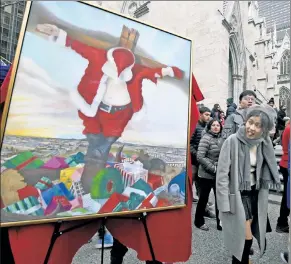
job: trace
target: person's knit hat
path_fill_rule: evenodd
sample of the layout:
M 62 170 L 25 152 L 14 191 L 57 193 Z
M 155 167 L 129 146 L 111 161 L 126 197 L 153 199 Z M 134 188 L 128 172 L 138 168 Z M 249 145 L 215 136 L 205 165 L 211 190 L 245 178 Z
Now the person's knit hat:
M 274 103 L 274 99 L 275 98 L 271 97 L 268 103 Z
M 233 98 L 229 98 L 225 101 L 227 101 L 227 105 L 229 105 L 233 103 Z
M 260 111 L 266 114 L 269 120 L 268 126 L 268 130 L 270 131 L 274 128 L 276 121 L 277 117 L 277 113 L 276 113 L 275 109 L 268 105 L 262 104 L 264 105 L 255 105 L 251 107 L 250 106 L 247 110 L 246 117 L 246 121 L 251 116 L 253 111 Z

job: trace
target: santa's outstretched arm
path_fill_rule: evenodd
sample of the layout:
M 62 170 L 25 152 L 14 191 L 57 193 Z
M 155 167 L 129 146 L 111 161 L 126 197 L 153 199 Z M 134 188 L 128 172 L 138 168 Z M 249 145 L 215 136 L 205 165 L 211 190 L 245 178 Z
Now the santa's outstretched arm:
M 167 76 L 178 79 L 182 79 L 183 77 L 183 73 L 179 68 L 175 67 L 172 67 L 168 66 L 170 67 L 158 68 L 145 68 L 142 70 L 141 70 L 137 79 L 142 82 L 143 79 L 148 79 L 155 83 L 156 85 L 158 78 L 163 78 Z
M 69 47 L 75 51 L 83 57 L 89 60 L 92 58 L 96 59 L 96 57 L 104 51 L 100 49 L 87 45 L 86 44 L 72 38 L 67 34 L 67 32 L 61 29 L 54 25 L 50 24 L 38 24 L 36 28 L 36 31 L 47 36 L 49 41 L 51 41 L 63 47 Z

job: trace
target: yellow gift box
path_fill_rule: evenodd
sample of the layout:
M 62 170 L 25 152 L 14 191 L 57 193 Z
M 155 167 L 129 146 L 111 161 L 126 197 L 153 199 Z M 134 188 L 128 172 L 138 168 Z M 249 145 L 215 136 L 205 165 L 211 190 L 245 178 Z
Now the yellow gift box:
M 73 173 L 79 168 L 75 168 L 69 167 L 71 168 L 68 168 L 61 170 L 60 175 L 60 181 L 64 183 L 67 189 L 70 190 L 73 180 L 72 182 L 72 177 Z

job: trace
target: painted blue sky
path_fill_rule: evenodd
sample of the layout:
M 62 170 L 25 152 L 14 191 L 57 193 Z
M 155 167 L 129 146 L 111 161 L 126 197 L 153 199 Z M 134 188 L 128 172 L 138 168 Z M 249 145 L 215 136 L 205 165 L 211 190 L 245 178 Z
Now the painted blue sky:
M 165 64 L 180 67 L 189 77 L 189 70 L 190 60 L 189 55 L 191 47 L 191 42 L 189 41 L 159 30 L 138 23 L 101 10 L 78 2 L 66 1 L 44 1 L 42 2 L 35 2 L 32 4 L 41 4 L 49 11 L 53 13 L 60 18 L 70 23 L 82 28 L 87 29 L 106 32 L 116 37 L 119 37 L 122 30 L 123 24 L 130 28 L 134 28 L 139 31 L 140 37 L 137 44 L 157 60 Z

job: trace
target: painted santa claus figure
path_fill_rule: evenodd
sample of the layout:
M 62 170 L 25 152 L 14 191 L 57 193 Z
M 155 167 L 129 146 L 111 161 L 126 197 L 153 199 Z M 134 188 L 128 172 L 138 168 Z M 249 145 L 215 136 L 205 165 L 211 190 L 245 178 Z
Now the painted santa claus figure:
M 84 172 L 82 176 L 82 183 L 86 194 L 90 191 L 92 179 L 101 168 L 104 168 L 111 147 L 122 134 L 125 128 L 130 120 L 139 120 L 145 115 L 145 111 L 142 93 L 142 83 L 144 79 L 148 79 L 157 84 L 157 79 L 167 76 L 174 77 L 178 79 L 182 79 L 182 72 L 177 67 L 151 68 L 145 67 L 136 63 L 134 55 L 131 50 L 122 47 L 118 47 L 105 50 L 93 47 L 71 38 L 65 31 L 53 25 L 47 24 L 37 25 L 37 31 L 48 36 L 50 40 L 60 45 L 70 48 L 89 61 L 89 63 L 81 80 L 76 91 L 70 92 L 70 98 L 78 110 L 79 117 L 82 119 L 84 127 L 83 133 L 86 137 L 89 143 L 86 155 Z

